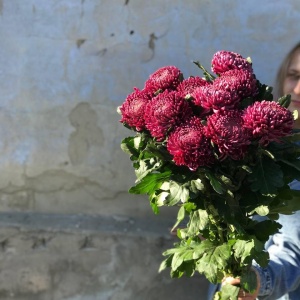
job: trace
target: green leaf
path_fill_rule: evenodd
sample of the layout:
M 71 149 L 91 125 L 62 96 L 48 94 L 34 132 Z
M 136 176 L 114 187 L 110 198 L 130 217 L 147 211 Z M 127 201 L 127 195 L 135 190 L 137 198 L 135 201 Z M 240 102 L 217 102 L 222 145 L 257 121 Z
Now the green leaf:
M 205 187 L 201 180 L 202 179 L 197 178 L 199 179 L 193 180 L 191 180 L 190 186 L 190 190 L 195 193 L 198 193 L 196 192 L 200 191 L 204 190 Z
M 284 96 L 278 99 L 278 102 L 282 107 L 287 108 L 288 108 L 291 102 L 291 95 L 287 94 L 289 95 L 284 95 Z
M 183 206 L 181 206 L 178 212 L 177 216 L 177 220 L 172 229 L 170 230 L 172 231 L 179 225 L 182 220 L 184 220 L 185 216 L 185 207 Z
M 150 205 L 152 209 L 152 210 L 156 215 L 159 214 L 159 208 L 156 202 L 150 201 Z
M 226 190 L 223 185 L 217 178 L 215 175 L 209 172 L 208 173 L 207 171 L 206 176 L 209 180 L 211 185 L 216 192 L 220 194 L 224 194 L 224 193 Z
M 255 244 L 253 239 L 249 240 L 237 240 L 235 244 L 233 245 L 234 253 L 235 258 L 242 263 L 246 262 L 250 262 L 245 260 L 251 256 L 252 251 L 255 247 Z M 251 263 L 251 260 L 250 261 Z
M 300 171 L 300 160 L 291 160 L 281 159 L 281 161 L 290 166 L 293 167 L 299 171 Z
M 136 176 L 137 178 L 136 182 L 140 181 L 140 180 L 148 174 L 160 168 L 161 167 L 161 163 L 153 159 L 146 159 L 144 160 L 139 160 L 138 164 L 138 168 L 135 171 Z
M 187 213 L 191 213 L 192 211 L 196 209 L 196 205 L 195 204 L 190 202 L 185 202 L 187 203 L 183 203 L 185 204 L 183 205 Z
M 250 268 L 250 270 L 242 274 L 241 279 L 241 285 L 244 290 L 250 293 L 252 293 L 256 290 L 257 286 L 257 278 L 256 273 L 252 270 Z
M 188 234 L 192 236 L 198 235 L 200 230 L 201 230 L 205 229 L 207 225 L 209 220 L 207 211 L 205 210 L 199 209 L 191 213 L 190 217 L 190 221 L 188 225 Z
M 269 214 L 269 210 L 268 206 L 262 205 L 260 206 L 256 208 L 255 207 L 255 211 L 258 215 L 262 216 L 265 216 Z
M 271 203 L 270 207 L 270 213 L 292 214 L 299 210 L 300 210 L 300 191 L 298 190 L 293 190 L 291 189 L 284 192 L 288 193 L 289 197 L 284 199 L 282 195 L 280 193 L 276 199 L 274 199 L 274 203 Z
M 139 149 L 141 144 L 142 139 L 141 136 L 137 135 L 139 136 L 135 136 L 133 140 L 134 144 L 134 147 L 137 149 Z
M 204 252 L 205 253 L 210 249 L 212 249 L 216 246 L 209 240 L 205 240 L 201 242 L 201 243 L 194 247 L 193 259 L 197 260 L 198 259 L 203 256 Z
M 167 268 L 171 267 L 172 257 L 168 257 L 168 258 L 162 261 L 160 265 L 158 273 L 159 271 L 159 273 L 161 272 Z
M 159 193 L 156 197 L 155 195 L 156 201 L 157 206 L 163 206 L 165 203 L 167 197 L 169 196 L 169 192 L 163 192 Z
M 160 187 L 162 183 L 168 179 L 171 173 L 170 171 L 166 171 L 168 172 L 160 173 L 152 173 L 148 174 L 144 177 L 142 179 L 137 185 L 129 189 L 129 193 L 138 194 L 147 194 L 149 195 L 155 192 Z
M 252 168 L 252 173 L 248 175 L 248 178 L 251 183 L 251 189 L 255 192 L 259 191 L 260 193 L 265 195 L 270 194 L 276 194 L 279 187 L 282 187 L 284 183 L 283 178 L 283 174 L 280 166 L 273 161 L 267 157 L 262 158 L 260 157 L 257 164 Z
M 121 143 L 121 149 L 126 153 L 132 156 L 134 156 L 135 159 L 137 159 L 139 155 L 139 150 L 138 152 L 134 145 L 134 138 L 136 137 L 128 137 L 124 139 L 123 139 Z
M 224 270 L 226 267 L 231 256 L 231 248 L 226 244 L 222 244 L 222 245 L 214 247 L 213 249 L 208 249 L 206 253 L 197 261 L 196 268 L 198 272 L 204 274 L 206 278 L 210 281 L 214 283 L 221 279 L 223 279 L 219 277 L 223 276 L 220 270 Z
M 270 86 L 263 84 L 262 84 L 258 81 L 259 90 L 259 94 L 257 98 L 263 100 L 273 100 L 273 93 L 272 95 L 273 88 Z
M 169 195 L 165 201 L 166 205 L 172 206 L 176 205 L 180 201 L 184 203 L 189 200 L 189 190 L 185 187 L 182 185 L 181 185 L 174 181 L 171 181 L 170 184 L 170 191 Z
M 270 236 L 278 232 L 278 231 L 282 226 L 277 222 L 276 221 L 267 219 L 260 222 L 253 222 L 249 228 L 247 230 L 249 233 L 256 236 L 258 240 L 266 242 L 269 238 L 269 236 Z
M 298 131 L 290 135 L 285 137 L 284 140 L 288 140 L 287 141 L 295 143 L 296 142 L 300 141 L 300 131 L 299 133 Z M 293 146 L 295 146 L 294 144 Z
M 172 260 L 171 267 L 173 271 L 177 270 L 183 262 L 184 260 L 182 255 L 182 251 L 180 254 L 180 252 L 176 252 L 173 256 Z
M 219 293 L 220 300 L 231 300 L 238 299 L 238 295 L 240 288 L 237 286 L 236 286 L 229 284 L 224 284 L 223 286 L 222 284 L 221 291 Z
M 269 261 L 269 253 L 266 251 L 258 251 L 260 252 L 255 252 L 255 254 L 253 256 L 254 260 L 262 267 L 266 267 L 268 265 Z

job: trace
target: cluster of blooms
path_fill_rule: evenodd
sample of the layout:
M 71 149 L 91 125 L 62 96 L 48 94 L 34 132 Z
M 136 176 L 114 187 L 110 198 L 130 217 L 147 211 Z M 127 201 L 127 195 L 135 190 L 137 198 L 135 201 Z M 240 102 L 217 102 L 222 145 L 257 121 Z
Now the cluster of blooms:
M 175 164 L 187 166 L 193 171 L 202 166 L 209 166 L 215 163 L 216 158 L 222 160 L 228 157 L 235 160 L 242 159 L 247 152 L 248 146 L 254 142 L 263 147 L 268 145 L 272 141 L 279 141 L 281 137 L 290 134 L 294 123 L 293 116 L 291 112 L 274 101 L 262 100 L 256 101 L 258 94 L 258 84 L 250 62 L 239 54 L 227 51 L 219 51 L 213 55 L 212 64 L 212 71 L 217 76 L 210 81 L 197 76 L 184 79 L 182 72 L 176 66 L 168 66 L 160 68 L 149 77 L 142 89 L 135 88 L 133 92 L 129 94 L 120 108 L 122 117 L 120 121 L 138 132 L 147 132 L 158 142 L 166 142 L 167 149 L 172 156 Z M 248 98 L 254 99 L 248 106 L 242 105 L 242 100 Z

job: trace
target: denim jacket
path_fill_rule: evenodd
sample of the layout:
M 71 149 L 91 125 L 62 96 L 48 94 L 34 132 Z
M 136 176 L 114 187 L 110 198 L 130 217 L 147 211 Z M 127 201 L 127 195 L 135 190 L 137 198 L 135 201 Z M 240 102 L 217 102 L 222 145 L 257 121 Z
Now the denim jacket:
M 266 248 L 269 252 L 270 260 L 268 265 L 266 268 L 262 268 L 254 262 L 253 266 L 258 272 L 260 279 L 260 288 L 258 298 L 260 300 L 300 300 L 300 211 L 298 211 L 292 215 L 280 215 L 279 222 L 282 226 L 280 232 L 271 237 L 266 244 Z M 210 284 L 207 300 L 212 300 L 217 287 Z M 300 190 L 300 182 L 293 182 L 291 185 L 293 189 Z

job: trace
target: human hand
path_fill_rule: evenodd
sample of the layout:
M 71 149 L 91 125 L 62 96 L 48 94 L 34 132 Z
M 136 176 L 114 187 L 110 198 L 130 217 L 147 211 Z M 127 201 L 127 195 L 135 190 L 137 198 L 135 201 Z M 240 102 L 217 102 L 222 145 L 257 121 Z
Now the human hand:
M 256 289 L 254 293 L 249 293 L 245 291 L 241 288 L 239 291 L 238 298 L 238 300 L 256 300 L 258 295 L 259 287 L 259 280 L 257 280 L 258 284 Z M 226 277 L 222 283 L 223 284 L 230 284 L 235 286 L 240 285 L 240 279 L 238 278 L 230 277 Z

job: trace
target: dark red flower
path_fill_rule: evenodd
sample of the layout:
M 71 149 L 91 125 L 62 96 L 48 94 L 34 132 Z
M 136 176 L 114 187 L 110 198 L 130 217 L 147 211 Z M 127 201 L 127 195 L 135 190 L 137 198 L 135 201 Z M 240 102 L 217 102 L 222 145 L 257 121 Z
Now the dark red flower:
M 211 85 L 207 85 L 203 87 L 199 88 L 195 90 L 193 95 L 195 100 L 194 101 L 196 105 L 199 105 L 205 108 L 211 108 L 215 111 L 235 108 L 239 102 L 243 99 L 247 97 L 255 97 L 258 93 L 257 81 L 254 75 L 248 71 L 240 70 L 231 70 L 223 73 L 221 77 L 216 78 Z
M 155 97 L 146 105 L 145 112 L 145 120 L 146 128 L 150 131 L 151 135 L 159 141 L 164 140 L 168 132 L 170 132 L 176 126 L 185 121 L 192 114 L 192 110 L 187 100 L 180 96 L 180 94 L 175 91 L 170 92 L 166 90 Z
M 196 88 L 192 94 L 194 104 L 201 107 L 210 109 L 211 107 L 210 103 L 207 99 L 211 97 L 212 85 L 213 84 L 209 84 L 204 86 Z
M 283 107 L 278 103 L 273 101 L 266 101 L 264 100 L 260 102 L 256 102 L 252 105 L 247 107 L 244 112 L 243 116 L 244 122 L 244 126 L 250 130 L 254 138 L 258 138 L 261 145 L 266 146 L 269 142 L 274 141 L 280 142 L 280 138 L 285 136 L 291 133 L 294 123 L 293 115 L 289 110 Z
M 183 166 L 187 166 L 190 170 L 194 171 L 198 168 L 202 166 L 210 166 L 214 161 L 213 150 L 210 142 L 205 135 L 204 127 L 201 123 L 201 119 L 194 116 L 189 120 L 185 123 L 177 127 L 170 135 L 167 142 L 167 149 L 172 156 L 173 154 L 173 159 L 176 165 Z
M 240 99 L 238 95 L 236 90 L 232 89 L 226 89 L 224 86 L 222 89 L 222 86 L 218 87 L 217 84 L 212 84 L 212 85 L 197 89 L 194 94 L 194 99 L 195 97 L 194 103 L 199 105 L 207 109 L 212 109 L 215 111 L 233 108 L 239 103 Z
M 250 135 L 247 129 L 243 127 L 243 122 L 242 113 L 237 110 L 229 110 L 227 111 L 217 112 L 211 115 L 207 119 L 207 125 L 206 130 L 207 136 L 211 138 L 214 144 L 218 147 L 220 154 L 220 159 L 222 160 L 228 156 L 235 160 L 243 158 L 246 152 L 247 147 L 250 143 Z
M 184 80 L 178 85 L 177 90 L 183 97 L 190 97 L 195 90 L 196 88 L 204 86 L 208 84 L 208 82 L 198 76 L 194 77 L 190 77 Z
M 253 72 L 252 65 L 252 64 L 240 55 L 240 54 L 228 51 L 226 51 L 222 50 L 215 53 L 213 57 L 211 65 L 212 65 L 212 71 L 217 74 L 221 74 L 227 71 L 232 70 L 238 69 L 239 70 L 248 70 L 249 72 Z
M 135 128 L 138 131 L 142 131 L 144 128 L 145 130 L 144 112 L 146 105 L 150 100 L 151 99 L 149 94 L 147 90 L 140 90 L 136 88 L 135 87 L 134 92 L 133 92 L 127 96 L 125 102 L 121 105 L 120 109 L 122 116 L 120 122 L 125 123 L 131 127 Z
M 220 88 L 230 90 L 236 90 L 237 93 L 239 98 L 242 99 L 248 97 L 256 97 L 258 94 L 258 84 L 255 76 L 253 73 L 246 70 L 232 70 L 225 72 L 218 78 L 214 81 L 216 88 Z
M 183 79 L 183 75 L 182 73 L 177 67 L 173 66 L 166 66 L 159 69 L 149 76 L 149 78 L 145 83 L 145 88 L 156 91 L 159 90 L 163 90 L 163 91 L 167 89 L 170 90 L 175 90 L 180 83 Z

